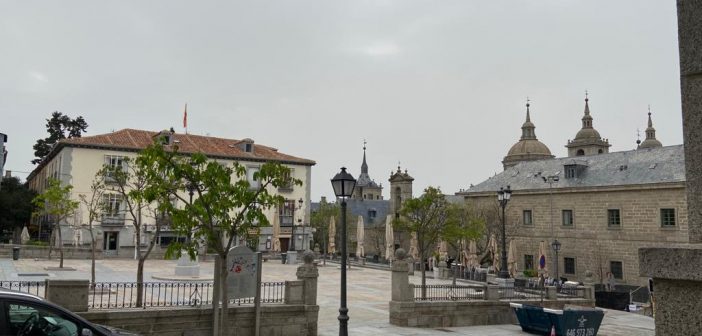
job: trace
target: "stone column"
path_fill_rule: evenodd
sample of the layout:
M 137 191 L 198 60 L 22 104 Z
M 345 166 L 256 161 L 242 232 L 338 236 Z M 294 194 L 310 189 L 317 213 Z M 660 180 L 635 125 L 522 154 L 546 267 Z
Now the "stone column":
M 392 293 L 391 300 L 399 302 L 410 302 L 414 300 L 414 294 L 412 289 L 409 284 L 408 265 L 406 259 L 406 253 L 404 249 L 400 248 L 395 251 L 395 259 L 392 263 L 391 270 L 391 291 Z
M 681 100 L 682 106 L 688 216 L 688 227 L 689 242 L 693 244 L 688 248 L 639 248 L 640 275 L 653 278 L 654 298 L 653 302 L 656 330 L 656 335 L 698 335 L 702 324 L 702 314 L 698 311 L 702 300 L 702 247 L 702 186 L 702 135 L 702 19 L 702 0 L 677 0 L 678 18 L 678 34 L 681 80 Z
M 314 253 L 310 251 L 306 251 L 303 255 L 304 264 L 298 267 L 296 275 L 298 279 L 304 281 L 303 288 L 303 301 L 305 305 L 316 305 L 317 291 L 317 283 L 319 275 L 318 269 L 314 263 Z
M 545 287 L 546 291 L 546 299 L 549 300 L 557 300 L 557 287 L 553 286 L 547 286 Z

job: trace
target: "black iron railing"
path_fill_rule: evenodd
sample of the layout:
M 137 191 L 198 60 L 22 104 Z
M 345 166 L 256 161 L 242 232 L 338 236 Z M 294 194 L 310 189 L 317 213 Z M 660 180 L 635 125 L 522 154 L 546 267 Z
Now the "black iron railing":
M 545 289 L 541 288 L 531 288 L 525 287 L 516 286 L 512 287 L 498 287 L 498 291 L 500 295 L 500 299 L 505 300 L 513 301 L 514 300 L 538 300 L 546 298 Z
M 484 288 L 480 286 L 444 285 L 428 285 L 424 286 L 418 285 L 413 285 L 414 289 L 414 295 L 415 301 L 456 301 L 479 300 L 484 300 Z M 423 287 L 426 291 L 426 295 L 422 296 L 422 291 Z
M 91 285 L 89 295 L 89 309 L 139 308 L 178 307 L 199 307 L 213 304 L 213 282 L 145 282 L 140 286 L 135 282 L 101 282 Z M 285 282 L 262 282 L 261 287 L 261 303 L 284 303 Z M 238 305 L 254 303 L 255 297 L 250 298 L 232 299 L 229 303 Z M 140 288 L 142 293 L 142 301 L 138 302 Z
M 45 281 L 0 281 L 0 288 L 3 288 L 35 295 L 37 296 L 44 297 L 45 295 Z
M 563 286 L 559 287 L 558 292 L 559 297 L 564 297 L 583 298 L 585 293 L 584 294 L 585 289 L 581 287 L 576 287 Z

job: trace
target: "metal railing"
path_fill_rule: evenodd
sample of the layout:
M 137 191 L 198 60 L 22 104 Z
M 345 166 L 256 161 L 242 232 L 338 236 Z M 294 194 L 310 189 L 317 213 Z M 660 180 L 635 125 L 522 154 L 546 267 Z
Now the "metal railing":
M 0 288 L 10 289 L 10 290 L 27 293 L 41 297 L 45 296 L 45 281 L 0 281 Z
M 540 288 L 534 288 L 520 287 L 514 286 L 516 287 L 498 287 L 498 291 L 500 295 L 500 299 L 505 300 L 513 301 L 514 300 L 539 300 L 545 298 L 545 294 L 544 289 Z
M 563 286 L 562 286 L 558 288 L 558 295 L 561 297 L 566 297 L 581 298 L 585 297 L 585 289 L 581 287 Z
M 141 288 L 143 292 L 141 306 L 136 305 L 139 294 L 139 285 L 135 282 L 99 282 L 91 285 L 89 293 L 89 301 L 88 305 L 90 309 L 139 308 L 143 309 L 165 307 L 199 307 L 211 305 L 213 301 L 213 282 L 144 282 Z M 261 287 L 261 303 L 284 303 L 285 282 L 262 282 Z M 250 298 L 232 299 L 228 301 L 234 305 L 254 304 L 255 297 Z
M 456 301 L 479 300 L 484 300 L 484 287 L 480 286 L 443 285 L 428 285 L 424 286 L 418 285 L 413 285 L 414 289 L 414 295 L 415 301 Z M 422 297 L 422 291 L 423 287 L 426 291 L 426 296 Z

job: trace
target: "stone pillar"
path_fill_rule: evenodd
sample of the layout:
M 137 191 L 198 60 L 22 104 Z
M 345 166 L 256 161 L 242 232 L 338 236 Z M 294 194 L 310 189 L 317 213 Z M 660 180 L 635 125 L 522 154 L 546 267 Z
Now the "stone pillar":
M 547 286 L 545 287 L 546 291 L 546 299 L 549 300 L 557 300 L 557 287 L 553 286 Z
M 391 270 L 391 294 L 392 292 L 391 300 L 399 302 L 410 302 L 414 300 L 414 294 L 412 289 L 409 284 L 408 265 L 406 259 L 406 253 L 404 249 L 400 248 L 395 251 L 395 259 L 392 263 Z
M 45 298 L 49 301 L 53 303 L 75 312 L 83 312 L 88 311 L 89 280 L 67 280 L 45 279 Z
M 484 299 L 487 300 L 498 300 L 500 299 L 499 286 L 495 285 L 487 285 L 486 284 L 484 293 L 485 293 Z
M 689 242 L 693 244 L 690 248 L 639 248 L 639 265 L 640 275 L 653 278 L 654 294 L 653 306 L 655 315 L 656 335 L 695 335 L 699 333 L 699 328 L 702 324 L 702 316 L 699 312 L 699 304 L 702 300 L 702 273 L 699 268 L 702 263 L 702 224 L 702 154 L 702 88 L 702 25 L 700 19 L 702 15 L 702 0 L 677 0 L 679 55 L 680 59 L 681 91 L 685 160 Z
M 314 263 L 314 253 L 310 251 L 306 251 L 303 255 L 304 264 L 298 267 L 296 275 L 298 279 L 304 281 L 303 288 L 303 301 L 305 305 L 316 305 L 317 291 L 317 283 L 319 275 L 318 269 Z

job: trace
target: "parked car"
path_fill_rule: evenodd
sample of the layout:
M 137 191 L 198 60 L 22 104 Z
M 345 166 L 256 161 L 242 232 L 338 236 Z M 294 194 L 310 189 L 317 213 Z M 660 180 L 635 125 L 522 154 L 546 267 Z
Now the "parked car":
M 133 336 L 138 335 L 128 331 L 92 323 L 64 308 L 49 302 L 35 295 L 8 290 L 0 290 L 0 324 L 0 335 L 35 336 Z

